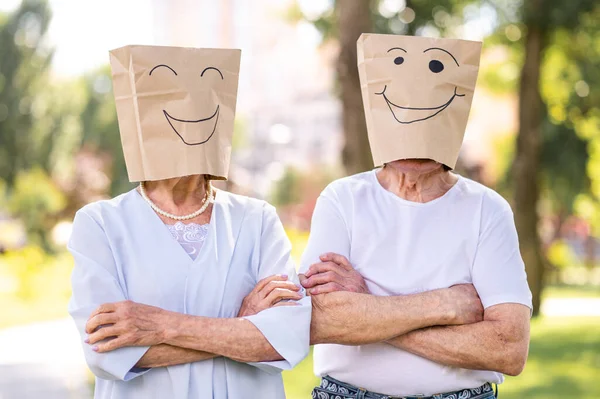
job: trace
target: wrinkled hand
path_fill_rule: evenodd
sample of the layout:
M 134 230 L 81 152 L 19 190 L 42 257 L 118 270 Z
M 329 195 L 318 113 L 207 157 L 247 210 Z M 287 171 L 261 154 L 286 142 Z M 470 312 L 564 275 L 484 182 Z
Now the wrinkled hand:
M 300 299 L 304 296 L 299 292 L 302 288 L 290 281 L 286 275 L 273 275 L 259 281 L 255 287 L 244 299 L 238 313 L 238 317 L 250 316 L 258 313 L 263 310 L 273 307 L 282 306 L 296 306 L 297 302 L 288 302 L 284 300 L 291 300 L 295 301 Z
M 346 291 L 360 293 L 370 293 L 364 279 L 352 266 L 346 257 L 333 253 L 328 253 L 320 256 L 321 263 L 317 263 L 312 265 L 301 279 L 301 283 L 307 290 L 309 294 L 314 295 L 338 291 Z
M 92 350 L 102 353 L 124 347 L 137 346 L 150 346 L 162 343 L 164 334 L 161 326 L 169 325 L 165 320 L 168 312 L 156 307 L 137 303 L 130 301 L 104 304 L 93 312 L 86 324 L 86 333 L 89 334 L 85 342 L 93 346 Z
M 450 306 L 450 314 L 452 315 L 450 324 L 460 325 L 465 324 L 469 324 L 483 321 L 483 317 L 484 309 L 475 287 L 471 284 L 459 284 L 443 290 L 445 297 L 442 302 Z

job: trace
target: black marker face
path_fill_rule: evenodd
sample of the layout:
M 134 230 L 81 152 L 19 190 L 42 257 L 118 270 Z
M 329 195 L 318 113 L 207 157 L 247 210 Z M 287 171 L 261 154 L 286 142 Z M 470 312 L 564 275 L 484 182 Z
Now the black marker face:
M 183 143 L 189 146 L 201 145 L 207 142 L 214 134 L 216 130 L 219 116 L 220 105 L 217 104 L 216 109 L 211 111 L 208 117 L 196 119 L 184 119 L 172 116 L 163 108 L 163 113 L 172 130 L 179 136 Z M 213 74 L 217 75 L 219 80 L 224 80 L 224 76 L 218 68 L 210 66 L 206 68 L 199 73 L 199 79 L 207 79 L 209 74 Z M 178 76 L 176 70 L 165 64 L 158 64 L 150 70 L 149 75 L 157 74 L 164 69 L 168 73 Z M 192 134 L 187 133 L 190 130 Z
M 454 88 L 454 92 L 444 104 L 438 105 L 426 105 L 422 107 L 410 107 L 398 105 L 394 103 L 386 96 L 386 92 L 388 85 L 385 85 L 383 91 L 374 94 L 383 96 L 394 118 L 398 123 L 405 124 L 409 124 L 426 120 L 434 117 L 446 109 L 456 97 L 463 97 L 465 94 L 457 94 L 457 87 Z M 389 48 L 388 53 L 396 53 L 400 52 L 403 55 L 398 55 L 394 54 L 393 63 L 397 66 L 399 66 L 398 73 L 401 73 L 402 66 L 405 62 L 422 63 L 423 69 L 428 69 L 427 73 L 432 73 L 437 74 L 444 73 L 445 67 L 444 63 L 438 59 L 430 59 L 429 63 L 419 54 L 410 54 L 404 49 L 399 47 Z M 426 53 L 430 51 L 437 51 L 445 53 L 450 56 L 457 67 L 461 67 L 453 55 L 445 49 L 435 47 L 427 49 L 421 53 Z
M 434 73 L 439 73 L 443 71 L 444 67 L 443 63 L 441 61 L 437 60 L 433 60 L 429 62 L 429 70 Z

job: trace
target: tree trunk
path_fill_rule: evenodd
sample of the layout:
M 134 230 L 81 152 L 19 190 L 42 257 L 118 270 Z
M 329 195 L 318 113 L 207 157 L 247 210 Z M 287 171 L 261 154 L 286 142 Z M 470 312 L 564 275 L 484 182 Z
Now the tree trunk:
M 356 43 L 361 33 L 371 32 L 372 26 L 370 7 L 370 0 L 336 0 L 335 5 L 336 25 L 339 32 L 339 38 L 340 50 L 337 67 L 337 77 L 339 85 L 342 108 L 342 118 L 345 142 L 342 154 L 342 161 L 347 174 L 354 174 L 374 168 L 368 139 L 357 65 L 357 47 Z
M 525 40 L 525 59 L 521 73 L 519 97 L 519 128 L 516 147 L 516 152 L 513 168 L 513 176 L 515 184 L 514 199 L 516 225 L 519 235 L 520 248 L 527 272 L 529 285 L 533 295 L 534 316 L 539 313 L 544 274 L 544 260 L 541 252 L 540 239 L 538 233 L 538 219 L 537 207 L 539 196 L 538 175 L 541 138 L 541 126 L 543 118 L 543 106 L 539 88 L 541 58 L 545 40 L 544 30 L 533 16 L 540 15 L 543 5 L 543 0 L 534 0 L 526 4 L 528 14 L 533 17 L 528 19 L 527 34 Z

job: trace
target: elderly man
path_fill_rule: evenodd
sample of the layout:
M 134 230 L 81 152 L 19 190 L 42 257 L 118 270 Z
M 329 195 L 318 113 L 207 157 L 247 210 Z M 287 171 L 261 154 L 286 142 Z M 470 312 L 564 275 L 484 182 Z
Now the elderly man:
M 314 299 L 310 341 L 315 344 L 314 367 L 323 382 L 313 390 L 313 397 L 321 399 L 338 398 L 494 398 L 491 384 L 501 384 L 504 374 L 518 375 L 524 367 L 528 352 L 531 300 L 511 210 L 507 202 L 492 190 L 452 172 L 463 136 L 477 73 L 480 44 L 465 41 L 364 34 L 359 41 L 359 66 L 371 146 L 375 162 L 380 168 L 333 182 L 321 193 L 314 212 L 310 238 L 301 263 L 301 282 Z

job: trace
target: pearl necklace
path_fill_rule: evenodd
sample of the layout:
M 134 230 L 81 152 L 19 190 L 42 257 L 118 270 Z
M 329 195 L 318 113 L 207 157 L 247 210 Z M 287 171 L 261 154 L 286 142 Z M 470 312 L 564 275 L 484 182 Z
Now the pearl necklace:
M 208 188 L 204 199 L 201 208 L 191 214 L 185 215 L 180 216 L 169 213 L 161 209 L 152 202 L 147 195 L 144 186 L 144 182 L 140 182 L 140 192 L 142 197 L 151 207 L 154 211 L 163 216 L 172 219 L 180 221 L 192 219 L 202 214 L 214 200 L 214 191 L 212 185 L 208 184 Z

